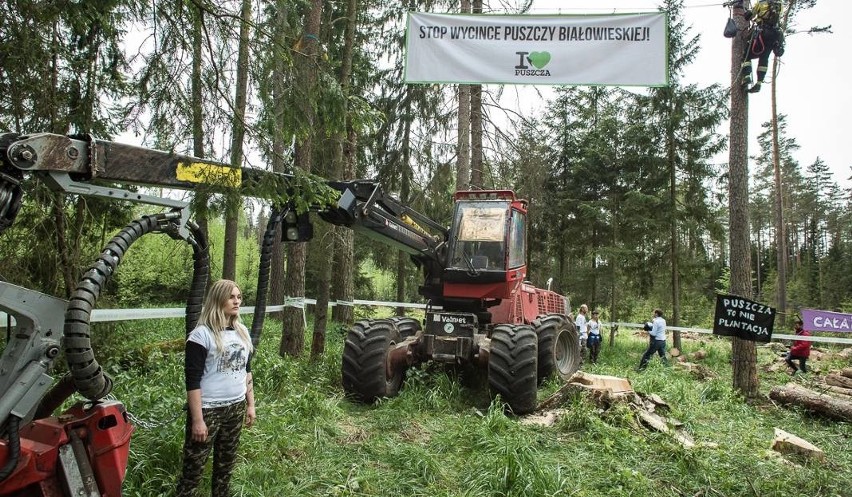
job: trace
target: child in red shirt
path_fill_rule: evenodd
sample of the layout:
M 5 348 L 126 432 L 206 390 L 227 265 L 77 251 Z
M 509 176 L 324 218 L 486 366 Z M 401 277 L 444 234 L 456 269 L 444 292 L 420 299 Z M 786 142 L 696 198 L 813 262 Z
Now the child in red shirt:
M 793 344 L 786 356 L 785 360 L 788 366 L 793 369 L 792 375 L 799 371 L 803 373 L 807 373 L 806 362 L 810 354 L 811 342 L 804 340 L 794 340 Z M 809 332 L 803 328 L 803 321 L 800 319 L 796 319 L 794 327 L 796 335 L 801 336 L 810 336 Z M 794 359 L 799 361 L 798 367 L 793 363 Z

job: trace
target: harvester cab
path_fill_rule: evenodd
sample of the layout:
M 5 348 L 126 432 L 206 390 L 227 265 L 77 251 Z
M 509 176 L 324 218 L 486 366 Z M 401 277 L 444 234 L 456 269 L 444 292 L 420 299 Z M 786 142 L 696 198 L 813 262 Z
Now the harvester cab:
M 525 242 L 526 201 L 516 199 L 513 192 L 504 190 L 487 192 L 465 191 L 456 193 L 453 221 L 450 233 L 450 256 L 444 274 L 444 288 L 443 295 L 445 299 L 483 299 L 494 304 L 495 300 L 510 298 L 518 283 L 523 281 L 526 275 Z

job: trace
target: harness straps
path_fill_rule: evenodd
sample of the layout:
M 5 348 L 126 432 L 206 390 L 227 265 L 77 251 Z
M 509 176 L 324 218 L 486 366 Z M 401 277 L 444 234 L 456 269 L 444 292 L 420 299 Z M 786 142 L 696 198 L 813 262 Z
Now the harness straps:
M 765 43 L 762 30 L 760 30 L 755 32 L 751 46 L 751 53 L 756 56 L 761 55 L 766 49 Z

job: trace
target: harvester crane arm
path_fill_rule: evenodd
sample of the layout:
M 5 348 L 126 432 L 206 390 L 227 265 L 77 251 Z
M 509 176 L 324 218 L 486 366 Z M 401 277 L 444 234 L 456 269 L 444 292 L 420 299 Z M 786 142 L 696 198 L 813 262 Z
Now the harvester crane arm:
M 11 224 L 20 202 L 20 182 L 26 173 L 45 176 L 55 188 L 72 193 L 100 195 L 113 198 L 176 207 L 167 199 L 96 186 L 101 182 L 186 190 L 205 188 L 215 191 L 237 190 L 242 195 L 265 199 L 274 204 L 292 204 L 296 183 L 294 175 L 244 167 L 235 167 L 229 164 L 180 154 L 96 139 L 88 136 L 77 137 L 45 133 L 28 135 L 0 134 L 0 230 Z M 383 191 L 377 182 L 362 180 L 349 181 L 323 181 L 324 186 L 337 191 L 340 197 L 336 206 L 313 202 L 308 208 L 329 223 L 345 226 L 404 251 L 421 264 L 443 264 L 442 248 L 448 236 L 447 228 L 401 203 Z

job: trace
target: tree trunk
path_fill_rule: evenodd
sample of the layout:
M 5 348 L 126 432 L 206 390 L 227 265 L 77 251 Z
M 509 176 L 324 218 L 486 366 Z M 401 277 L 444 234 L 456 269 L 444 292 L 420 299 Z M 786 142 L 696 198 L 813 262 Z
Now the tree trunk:
M 242 0 L 235 94 L 234 109 L 234 116 L 232 125 L 231 164 L 235 167 L 241 167 L 243 158 L 243 144 L 245 132 L 245 119 L 247 100 L 249 43 L 250 39 L 250 23 L 252 8 L 251 0 Z M 236 264 L 239 212 L 242 202 L 241 196 L 235 192 L 229 192 L 227 201 L 222 271 L 224 279 L 236 280 Z
M 457 166 L 456 191 L 469 189 L 471 181 L 470 160 L 470 85 L 458 85 L 458 102 L 459 100 L 458 114 Z
M 204 143 L 202 82 L 201 77 L 202 65 L 203 27 L 203 12 L 201 8 L 194 9 L 192 32 L 193 46 L 191 82 L 191 94 L 193 149 L 193 156 L 200 158 L 205 158 Z M 192 200 L 192 209 L 197 224 L 205 239 L 209 241 L 208 210 L 209 194 L 202 191 L 196 191 Z M 212 279 L 212 273 L 208 280 Z
M 306 123 L 305 134 L 297 143 L 294 156 L 295 166 L 306 172 L 310 172 L 313 152 L 313 134 L 316 128 L 314 108 L 308 96 L 314 94 L 317 78 L 318 41 L 322 8 L 322 0 L 312 0 L 305 22 L 305 27 L 299 43 L 301 50 L 294 53 L 305 97 L 302 102 L 302 112 Z M 304 346 L 304 308 L 292 307 L 284 308 L 282 340 L 279 349 L 279 355 L 301 356 Z M 305 286 L 306 243 L 295 243 L 288 246 L 285 289 L 287 296 L 294 298 L 304 298 Z
M 470 91 L 470 145 L 471 149 L 470 156 L 470 184 L 478 188 L 484 188 L 483 169 L 483 152 L 482 148 L 483 130 L 482 93 L 482 85 L 469 85 Z M 482 12 L 482 0 L 472 0 L 472 13 L 477 14 Z
M 334 266 L 334 273 L 337 277 L 332 289 L 332 297 L 338 301 L 352 302 L 354 298 L 354 233 L 349 229 L 342 227 L 337 227 L 335 231 Z M 357 29 L 358 5 L 357 0 L 349 0 L 347 8 L 347 22 L 340 79 L 344 94 L 349 96 L 351 84 L 351 76 L 354 51 L 355 33 Z M 341 138 L 340 148 L 341 155 L 339 168 L 335 168 L 342 180 L 350 180 L 355 178 L 355 167 L 357 135 L 352 124 L 351 115 L 347 114 L 346 123 L 346 136 Z M 342 305 L 338 304 L 333 309 L 332 316 L 333 320 L 346 325 L 352 324 L 354 320 L 354 308 L 350 305 Z
M 836 398 L 829 395 L 819 393 L 795 384 L 789 383 L 783 386 L 777 386 L 771 389 L 769 396 L 772 400 L 786 404 L 798 405 L 827 416 L 831 418 L 848 421 L 852 421 L 852 402 Z
M 272 171 L 283 173 L 287 171 L 284 155 L 286 142 L 285 127 L 282 118 L 286 110 L 284 107 L 286 88 L 289 83 L 286 77 L 286 66 L 287 54 L 279 53 L 275 58 L 273 80 L 274 109 L 272 155 Z M 281 228 L 280 223 L 273 239 L 271 262 L 269 305 L 280 305 L 284 303 L 284 281 L 285 273 L 284 268 L 285 260 L 284 245 L 281 240 Z M 275 24 L 273 49 L 280 52 L 285 50 L 288 45 L 286 39 L 289 2 L 278 0 L 275 6 Z M 283 313 L 278 312 L 269 317 L 283 318 Z
M 52 197 L 53 202 L 54 220 L 56 228 L 56 248 L 59 256 L 60 268 L 63 279 L 63 289 L 65 295 L 70 297 L 76 285 L 71 265 L 70 248 L 67 241 L 66 218 L 64 207 L 65 198 L 65 194 L 61 192 L 56 192 Z
M 750 246 L 749 242 L 747 141 L 748 137 L 748 104 L 747 95 L 741 81 L 740 71 L 746 45 L 744 38 L 747 34 L 746 23 L 742 7 L 733 8 L 733 17 L 741 33 L 732 40 L 731 99 L 729 161 L 729 195 L 730 279 L 731 293 L 748 299 L 752 297 L 751 281 Z M 756 397 L 759 392 L 759 381 L 757 376 L 755 343 L 734 337 L 732 343 L 733 388 L 746 397 Z
M 777 298 L 777 314 L 779 321 L 778 325 L 783 329 L 787 327 L 786 296 L 787 270 L 787 255 L 783 208 L 783 195 L 780 160 L 780 151 L 777 114 L 777 88 L 776 81 L 778 73 L 778 58 L 773 56 L 773 63 L 771 89 L 771 129 L 773 170 L 775 187 L 774 210 L 774 218 L 777 254 L 777 280 L 776 284 Z M 796 0 L 791 0 L 780 28 L 784 32 L 790 15 Z
M 321 259 L 320 264 L 318 282 L 318 291 L 314 308 L 314 325 L 311 343 L 310 360 L 314 361 L 320 358 L 324 352 L 325 348 L 330 292 L 331 272 L 334 256 L 333 252 L 334 246 L 334 226 L 326 223 L 316 223 L 314 227 L 315 237 L 312 243 L 312 251 L 316 250 L 317 255 Z
M 677 227 L 678 223 L 677 194 L 677 173 L 674 129 L 670 118 L 667 133 L 667 160 L 669 168 L 670 192 L 669 206 L 670 224 L 670 243 L 672 312 L 670 318 L 671 326 L 679 326 L 680 303 L 679 296 L 679 283 L 678 234 Z M 681 334 L 679 330 L 674 330 L 673 335 L 673 346 L 677 349 L 682 349 Z

